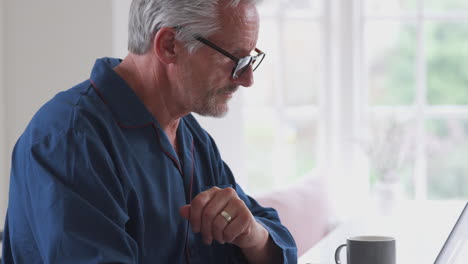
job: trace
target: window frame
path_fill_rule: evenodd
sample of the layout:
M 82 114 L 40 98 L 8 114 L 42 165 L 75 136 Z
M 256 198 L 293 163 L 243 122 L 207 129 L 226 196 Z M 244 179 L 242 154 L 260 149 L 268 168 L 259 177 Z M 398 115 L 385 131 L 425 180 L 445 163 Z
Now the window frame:
M 416 117 L 416 145 L 415 164 L 413 178 L 415 200 L 424 200 L 428 199 L 426 145 L 427 133 L 425 125 L 427 120 L 434 118 L 468 118 L 468 106 L 442 105 L 429 105 L 427 101 L 425 24 L 429 21 L 468 21 L 468 12 L 429 12 L 424 10 L 424 0 L 419 0 L 417 8 L 413 12 L 368 14 L 365 5 L 367 0 L 322 0 L 322 12 L 312 16 L 322 25 L 323 71 L 322 84 L 319 88 L 317 105 L 300 109 L 286 106 L 282 99 L 287 85 L 281 74 L 281 68 L 277 69 L 275 79 L 281 88 L 274 91 L 276 99 L 273 108 L 278 115 L 274 127 L 278 128 L 291 117 L 315 120 L 318 126 L 317 156 L 318 160 L 317 171 L 324 171 L 332 193 L 338 205 L 345 206 L 355 200 L 348 197 L 363 198 L 370 193 L 369 170 L 369 161 L 362 149 L 357 143 L 357 139 L 369 136 L 368 126 L 371 115 L 403 117 L 410 115 Z M 365 24 L 381 20 L 413 23 L 417 30 L 417 38 L 416 72 L 415 103 L 407 106 L 373 106 L 369 104 L 368 67 L 368 59 L 365 54 Z M 275 186 L 283 186 L 285 182 L 280 175 L 274 175 Z M 274 12 L 267 13 L 269 18 L 276 16 L 280 24 L 286 17 Z M 299 12 L 297 17 L 304 18 L 311 13 Z M 281 34 L 277 35 L 277 41 L 281 44 Z M 278 57 L 281 62 L 281 54 L 271 54 Z M 244 109 L 244 114 L 248 114 L 248 110 Z

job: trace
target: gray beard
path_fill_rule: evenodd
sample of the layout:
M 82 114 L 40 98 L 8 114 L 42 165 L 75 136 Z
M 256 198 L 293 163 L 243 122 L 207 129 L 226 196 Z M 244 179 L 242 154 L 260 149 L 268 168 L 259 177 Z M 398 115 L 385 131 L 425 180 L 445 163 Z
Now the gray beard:
M 216 101 L 219 100 L 218 96 L 227 92 L 235 92 L 238 88 L 238 86 L 232 86 L 227 89 L 224 89 L 221 91 L 214 90 L 209 92 L 206 96 L 199 100 L 196 104 L 196 106 L 193 112 L 203 116 L 208 116 L 218 118 L 225 117 L 229 109 L 227 102 L 220 103 Z

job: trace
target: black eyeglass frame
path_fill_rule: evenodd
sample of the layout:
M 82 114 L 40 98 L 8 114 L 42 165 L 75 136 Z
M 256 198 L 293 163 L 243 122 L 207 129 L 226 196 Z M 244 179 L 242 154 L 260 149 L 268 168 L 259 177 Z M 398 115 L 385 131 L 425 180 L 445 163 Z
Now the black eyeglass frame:
M 252 65 L 258 60 L 260 61 L 256 64 L 255 68 L 252 68 L 252 71 L 255 71 L 261 63 L 265 57 L 265 53 L 260 50 L 261 49 L 255 48 L 254 50 L 258 55 L 249 55 L 245 57 L 239 58 L 226 51 L 208 40 L 200 36 L 195 36 L 194 38 L 204 44 L 210 47 L 227 57 L 234 61 L 236 64 L 233 69 L 231 74 L 233 79 L 237 79 L 246 71 L 248 67 Z

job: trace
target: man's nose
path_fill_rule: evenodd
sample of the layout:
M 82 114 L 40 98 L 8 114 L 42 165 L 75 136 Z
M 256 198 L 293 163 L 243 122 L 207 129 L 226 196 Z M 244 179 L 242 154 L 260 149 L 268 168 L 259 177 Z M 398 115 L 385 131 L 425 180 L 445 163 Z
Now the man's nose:
M 233 78 L 232 81 L 235 84 L 240 85 L 245 87 L 249 87 L 253 85 L 254 82 L 253 71 L 251 66 L 250 66 L 236 79 Z

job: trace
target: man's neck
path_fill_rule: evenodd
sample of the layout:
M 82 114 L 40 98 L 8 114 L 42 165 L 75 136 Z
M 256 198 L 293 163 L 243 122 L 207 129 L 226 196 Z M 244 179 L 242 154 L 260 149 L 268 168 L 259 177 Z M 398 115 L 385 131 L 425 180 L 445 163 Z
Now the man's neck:
M 178 112 L 171 106 L 175 105 L 169 97 L 171 88 L 164 69 L 148 55 L 141 55 L 129 54 L 118 66 L 114 68 L 117 74 L 123 78 L 140 99 L 150 112 L 156 119 L 175 147 L 176 134 L 179 123 L 181 117 L 187 114 Z

